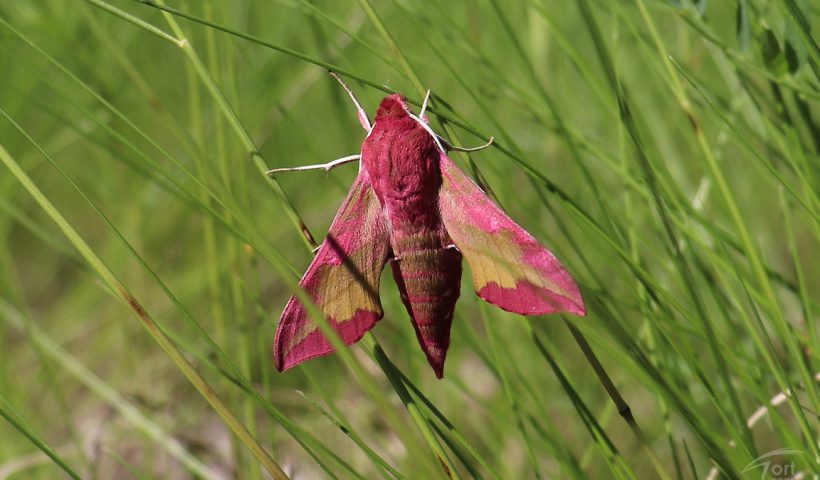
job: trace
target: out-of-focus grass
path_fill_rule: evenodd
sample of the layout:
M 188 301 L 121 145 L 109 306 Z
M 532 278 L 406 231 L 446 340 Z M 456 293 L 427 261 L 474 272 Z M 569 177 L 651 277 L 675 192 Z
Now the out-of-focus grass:
M 144 3 L 122 0 L 46 0 L 0 4 L 0 375 L 0 478 L 52 478 L 59 470 L 85 478 L 262 478 L 280 471 L 294 478 L 657 478 L 760 475 L 756 458 L 781 448 L 778 465 L 818 474 L 820 260 L 815 253 L 820 245 L 820 59 L 817 4 L 800 0 L 715 2 L 663 1 L 393 2 L 223 1 Z M 437 381 L 427 365 L 388 274 L 381 288 L 386 317 L 359 346 L 279 374 L 272 367 L 270 348 L 276 320 L 311 256 L 303 225 L 320 241 L 355 174 L 355 167 L 264 177 L 265 168 L 315 164 L 357 152 L 363 136 L 346 95 L 325 72 L 329 67 L 343 74 L 372 114 L 384 92 L 401 91 L 418 105 L 426 88 L 433 89 L 432 126 L 456 144 L 474 145 L 495 135 L 494 149 L 453 158 L 485 185 L 510 214 L 553 250 L 579 280 L 590 312 L 586 318 L 520 318 L 479 302 L 466 276 L 456 314 L 445 380 Z M 606 373 L 593 369 L 595 354 Z

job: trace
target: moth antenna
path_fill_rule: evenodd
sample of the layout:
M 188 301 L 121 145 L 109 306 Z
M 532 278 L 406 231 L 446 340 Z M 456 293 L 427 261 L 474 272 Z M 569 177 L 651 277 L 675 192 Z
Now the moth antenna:
M 443 152 L 445 152 L 445 149 L 439 140 L 441 137 L 432 130 L 428 123 L 423 120 L 419 117 L 407 111 L 408 116 L 412 119 L 416 121 L 426 131 L 430 134 L 438 148 Z
M 445 139 L 442 137 L 437 135 L 439 139 L 444 145 L 448 150 L 458 151 L 463 152 L 474 152 L 482 150 L 487 148 L 491 146 L 494 141 L 494 137 L 490 137 L 487 143 L 476 147 L 460 147 L 452 145 Z
M 352 91 L 341 78 L 335 72 L 329 71 L 329 74 L 338 81 L 348 94 L 351 99 L 356 107 L 359 121 L 363 128 L 369 132 L 372 128 L 369 120 L 366 113 L 356 97 Z
M 419 118 L 424 119 L 424 117 L 428 104 L 431 93 L 430 89 L 426 90 L 426 94 L 419 114 Z
M 266 171 L 266 176 L 274 173 L 294 171 L 322 170 L 329 171 L 338 166 L 358 160 L 361 158 L 361 154 L 356 154 L 337 159 L 327 163 L 323 164 L 311 165 L 295 167 L 288 167 L 273 169 Z

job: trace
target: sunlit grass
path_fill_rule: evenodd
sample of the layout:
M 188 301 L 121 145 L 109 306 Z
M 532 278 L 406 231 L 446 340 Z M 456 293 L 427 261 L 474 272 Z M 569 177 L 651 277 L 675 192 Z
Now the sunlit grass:
M 820 220 L 820 53 L 816 37 L 818 6 L 801 1 L 500 2 L 326 2 L 51 0 L 0 3 L 0 359 L 0 477 L 53 478 L 60 470 L 77 478 L 257 478 L 285 475 L 295 478 L 705 478 L 715 468 L 728 478 L 762 474 L 756 459 L 777 449 L 791 449 L 774 460 L 810 475 L 820 473 L 818 328 Z M 585 317 L 519 318 L 478 301 L 465 272 L 444 380 L 436 380 L 421 351 L 389 274 L 380 288 L 386 316 L 358 346 L 278 374 L 272 366 L 271 342 L 278 317 L 354 177 L 356 167 L 265 176 L 269 168 L 316 164 L 358 152 L 363 135 L 351 103 L 326 70 L 339 71 L 372 114 L 385 92 L 401 91 L 417 106 L 430 88 L 432 126 L 454 144 L 472 146 L 495 136 L 493 149 L 453 158 L 566 264 L 581 286 L 590 313 Z

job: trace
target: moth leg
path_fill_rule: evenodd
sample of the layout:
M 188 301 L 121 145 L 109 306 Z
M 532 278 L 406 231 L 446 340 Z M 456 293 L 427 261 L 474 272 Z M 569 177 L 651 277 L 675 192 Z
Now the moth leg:
M 332 71 L 328 73 L 335 78 L 341 85 L 345 90 L 355 105 L 357 110 L 358 118 L 363 128 L 369 132 L 372 128 L 369 120 L 366 113 L 352 91 L 336 73 Z
M 431 93 L 431 90 L 427 89 L 426 94 L 418 117 L 426 121 L 425 114 L 428 104 Z
M 273 169 L 266 171 L 266 176 L 274 173 L 292 171 L 321 170 L 329 171 L 337 166 L 355 161 L 361 158 L 361 154 L 357 154 L 340 158 L 324 164 L 311 165 L 296 167 L 289 167 Z
M 451 244 L 444 247 L 443 248 L 444 250 L 449 249 L 454 249 L 459 252 L 461 252 L 457 245 L 453 244 Z
M 494 141 L 494 137 L 490 137 L 487 143 L 476 147 L 460 147 L 452 145 L 448 142 L 441 136 L 437 135 L 439 139 L 446 148 L 448 150 L 458 151 L 465 152 L 476 152 L 487 148 L 491 146 Z
M 401 255 L 397 255 L 390 258 L 387 260 L 391 262 L 396 262 L 396 263 L 402 260 L 402 256 Z

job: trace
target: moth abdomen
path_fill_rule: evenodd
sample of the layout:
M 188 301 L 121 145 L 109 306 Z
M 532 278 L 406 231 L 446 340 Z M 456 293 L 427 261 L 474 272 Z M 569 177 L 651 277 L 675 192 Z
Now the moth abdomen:
M 422 248 L 402 253 L 398 262 L 393 263 L 393 271 L 404 305 L 412 318 L 417 337 L 438 377 L 442 376 L 445 357 L 450 341 L 450 330 L 455 306 L 460 294 L 461 263 L 462 257 L 457 249 L 438 246 L 431 248 Z

